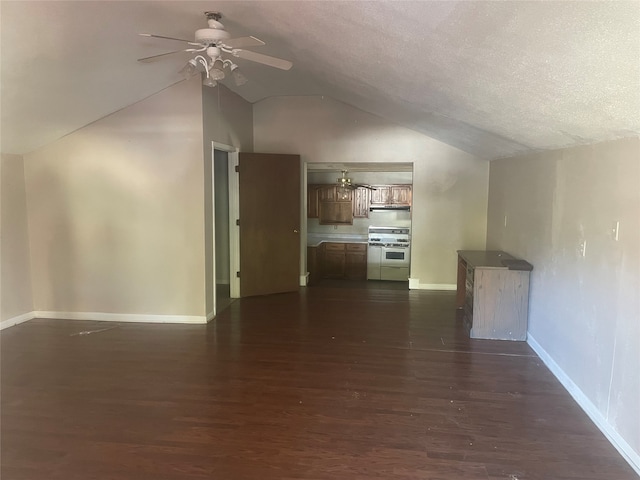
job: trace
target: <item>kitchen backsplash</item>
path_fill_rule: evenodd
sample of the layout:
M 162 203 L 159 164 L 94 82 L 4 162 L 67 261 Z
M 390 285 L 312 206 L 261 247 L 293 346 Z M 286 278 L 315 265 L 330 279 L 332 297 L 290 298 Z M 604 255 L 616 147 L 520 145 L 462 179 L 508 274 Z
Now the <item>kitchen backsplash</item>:
M 411 227 L 411 212 L 407 211 L 374 211 L 369 213 L 369 218 L 354 218 L 353 225 L 320 225 L 317 218 L 307 219 L 307 234 L 335 233 L 348 234 L 368 234 L 368 226 L 392 226 Z

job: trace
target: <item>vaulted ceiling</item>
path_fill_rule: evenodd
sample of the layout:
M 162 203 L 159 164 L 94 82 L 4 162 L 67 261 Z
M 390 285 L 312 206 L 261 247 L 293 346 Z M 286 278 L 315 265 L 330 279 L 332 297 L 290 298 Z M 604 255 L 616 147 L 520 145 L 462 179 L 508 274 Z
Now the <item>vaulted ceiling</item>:
M 184 47 L 176 41 L 143 38 L 136 34 L 144 32 L 190 39 L 196 29 L 206 27 L 205 10 L 221 11 L 226 28 L 234 37 L 254 35 L 267 43 L 251 50 L 291 60 L 295 67 L 286 72 L 243 60 L 237 61 L 250 81 L 240 88 L 225 79 L 224 84 L 250 102 L 281 95 L 325 95 L 410 128 L 484 158 L 498 158 L 531 151 L 589 143 L 640 134 L 640 2 L 416 1 L 294 1 L 211 1 L 42 1 L 1 1 L 1 148 L 3 153 L 26 153 L 180 81 L 178 71 L 189 57 L 182 52 L 151 63 L 139 63 L 135 59 Z

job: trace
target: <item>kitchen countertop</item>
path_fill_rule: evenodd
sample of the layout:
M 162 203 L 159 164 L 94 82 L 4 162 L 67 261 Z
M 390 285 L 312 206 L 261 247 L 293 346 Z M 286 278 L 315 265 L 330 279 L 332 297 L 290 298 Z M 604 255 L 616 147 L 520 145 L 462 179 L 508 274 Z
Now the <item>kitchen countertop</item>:
M 471 251 L 459 250 L 458 253 L 467 263 L 477 268 L 499 268 L 504 269 L 508 268 L 500 262 L 504 259 L 513 259 L 514 257 L 502 251 L 484 251 L 480 250 L 476 251 Z
M 459 256 L 469 264 L 475 268 L 486 269 L 497 269 L 524 270 L 529 271 L 533 269 L 532 265 L 525 261 L 516 258 L 503 251 L 490 251 L 478 250 L 474 251 L 462 250 L 458 251 Z
M 333 234 L 324 233 L 320 234 L 307 234 L 307 246 L 317 246 L 324 242 L 356 243 L 368 243 L 368 235 L 364 234 Z

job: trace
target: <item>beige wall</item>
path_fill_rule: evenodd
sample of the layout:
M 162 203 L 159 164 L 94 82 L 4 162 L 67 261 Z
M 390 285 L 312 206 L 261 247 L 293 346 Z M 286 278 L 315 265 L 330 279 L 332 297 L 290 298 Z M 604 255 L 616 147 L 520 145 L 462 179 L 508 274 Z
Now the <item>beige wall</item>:
M 530 295 L 529 332 L 532 341 L 538 344 L 569 380 L 593 407 L 596 418 L 626 442 L 637 465 L 640 451 L 640 422 L 638 415 L 640 400 L 640 248 L 640 140 L 636 138 L 543 153 L 491 162 L 487 246 L 524 258 L 533 264 Z M 619 241 L 612 239 L 611 230 L 614 221 L 620 221 Z M 585 257 L 581 255 L 580 244 L 586 240 Z
M 208 316 L 212 315 L 215 295 L 214 270 L 214 238 L 213 234 L 214 214 L 212 199 L 212 162 L 211 141 L 228 146 L 238 148 L 244 152 L 253 152 L 253 109 L 252 105 L 219 83 L 216 88 L 202 87 L 204 150 L 204 187 L 205 203 L 204 220 L 205 224 L 206 302 L 206 311 Z M 218 258 L 217 262 L 229 262 L 228 258 Z M 228 248 L 224 249 L 218 248 L 218 257 L 222 251 L 227 252 Z
M 486 215 L 489 166 L 487 162 L 433 139 L 326 97 L 280 97 L 267 99 L 254 105 L 254 151 L 268 153 L 300 153 L 302 162 L 413 162 L 412 256 L 411 277 L 426 285 L 451 285 L 456 283 L 456 249 L 484 248 L 486 237 Z
M 8 155 L 2 154 L 0 166 L 1 218 L 0 297 L 0 321 L 9 321 L 33 311 L 33 305 L 29 251 L 29 239 L 27 221 L 27 205 L 26 201 L 23 157 L 18 155 Z
M 181 82 L 161 92 L 85 127 L 50 145 L 24 156 L 35 310 L 40 311 L 205 316 L 204 279 L 204 239 L 203 146 L 201 82 L 195 78 L 187 82 Z

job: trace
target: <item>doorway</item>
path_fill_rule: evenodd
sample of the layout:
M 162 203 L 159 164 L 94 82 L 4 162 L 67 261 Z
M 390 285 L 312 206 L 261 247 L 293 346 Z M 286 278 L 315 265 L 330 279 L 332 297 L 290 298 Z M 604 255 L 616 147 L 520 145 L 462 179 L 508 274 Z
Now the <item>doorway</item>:
M 237 218 L 237 186 L 233 183 L 235 179 L 232 173 L 238 159 L 238 151 L 234 147 L 211 142 L 211 155 L 204 165 L 205 179 L 204 231 L 205 237 L 205 304 L 207 321 L 211 321 L 235 299 L 239 297 L 239 281 L 230 272 L 237 272 L 238 252 L 234 246 L 237 242 L 237 228 L 231 219 Z
M 231 280 L 230 269 L 230 238 L 229 221 L 230 217 L 229 190 L 229 157 L 228 152 L 214 149 L 213 174 L 214 217 L 214 231 L 215 259 L 214 263 L 215 287 L 215 307 L 216 313 L 220 312 L 230 305 L 232 301 L 230 287 Z
M 308 247 L 306 262 L 310 283 L 315 286 L 319 280 L 331 284 L 349 285 L 357 281 L 368 283 L 370 288 L 409 288 L 409 271 L 399 276 L 381 280 L 381 276 L 371 275 L 369 271 L 370 263 L 375 263 L 373 252 L 367 246 L 370 228 L 401 228 L 407 230 L 408 238 L 401 240 L 406 253 L 402 256 L 409 259 L 412 217 L 413 162 L 388 162 L 382 163 L 352 162 L 348 163 L 306 163 L 305 168 L 306 198 L 306 224 L 305 233 Z M 347 177 L 354 193 L 344 199 L 334 200 L 331 196 L 332 188 Z M 348 216 L 332 218 L 323 214 L 322 201 L 327 205 L 323 213 L 330 212 L 331 201 L 347 203 Z M 381 251 L 377 246 L 378 259 Z M 326 251 L 329 245 L 333 251 Z

